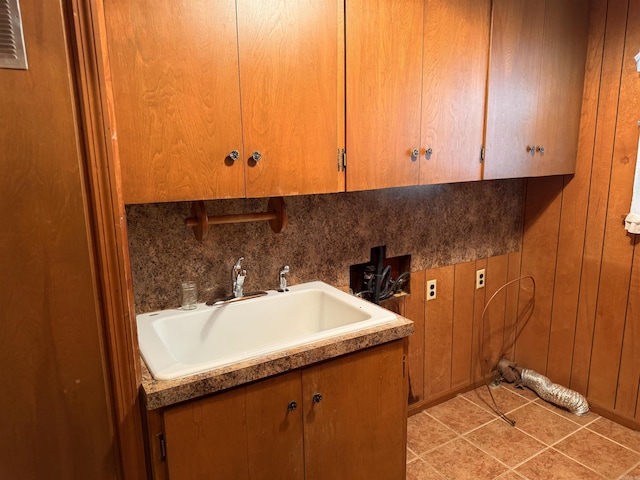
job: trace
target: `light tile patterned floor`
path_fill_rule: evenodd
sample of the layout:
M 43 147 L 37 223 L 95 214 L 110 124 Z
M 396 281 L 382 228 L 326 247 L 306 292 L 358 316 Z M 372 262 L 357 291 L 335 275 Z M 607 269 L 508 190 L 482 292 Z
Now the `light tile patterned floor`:
M 640 433 L 626 428 L 593 413 L 580 417 L 567 412 L 541 400 L 532 391 L 516 389 L 509 385 L 503 385 L 491 391 L 500 409 L 516 422 L 515 427 L 510 426 L 490 408 L 491 400 L 485 387 L 463 394 L 408 418 L 407 480 L 462 480 L 466 479 L 479 480 L 524 480 L 593 480 L 611 479 L 640 480 Z

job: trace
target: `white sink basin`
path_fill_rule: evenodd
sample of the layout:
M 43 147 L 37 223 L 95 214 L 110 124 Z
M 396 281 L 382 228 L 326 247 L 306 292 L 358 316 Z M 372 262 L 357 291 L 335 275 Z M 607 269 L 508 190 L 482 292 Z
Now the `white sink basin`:
M 137 315 L 137 326 L 141 353 L 153 377 L 159 380 L 172 379 L 224 366 L 270 353 L 377 326 L 395 320 L 395 314 L 376 305 L 341 291 L 322 282 L 312 282 L 292 286 L 288 292 L 269 291 L 266 296 L 215 306 L 198 304 L 196 310 L 175 309 Z

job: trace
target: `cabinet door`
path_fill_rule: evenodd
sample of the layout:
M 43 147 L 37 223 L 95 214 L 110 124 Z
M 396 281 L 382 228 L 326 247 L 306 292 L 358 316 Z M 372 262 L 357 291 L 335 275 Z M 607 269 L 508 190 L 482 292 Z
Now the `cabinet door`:
M 419 155 L 412 157 L 412 150 L 419 149 L 422 76 L 422 47 L 424 0 L 346 0 L 346 40 L 347 164 L 347 190 L 352 191 L 411 185 L 416 185 L 419 180 Z
M 247 186 L 247 197 L 337 192 L 344 190 L 344 173 L 338 169 L 338 149 L 343 147 L 340 143 L 344 121 L 343 84 L 343 0 L 316 2 L 309 0 L 238 0 L 239 55 Z M 255 151 L 261 158 L 257 161 L 250 159 Z
M 536 159 L 532 166 L 532 175 L 546 175 L 567 174 L 575 171 L 583 91 L 589 24 L 589 11 L 583 0 L 556 0 L 546 2 L 545 16 L 544 41 L 540 82 L 536 136 Z M 545 150 L 540 153 L 540 146 Z
M 236 197 L 244 197 L 244 174 L 242 161 L 233 162 L 229 155 L 234 149 L 242 153 L 235 0 L 140 0 L 130 1 L 104 0 L 104 7 L 116 129 L 113 135 L 117 140 L 125 203 L 136 203 Z
M 164 413 L 164 424 L 168 473 L 171 480 L 215 479 L 229 479 L 240 480 L 249 479 L 248 466 L 247 425 L 245 410 L 245 388 L 240 388 L 166 409 Z
M 488 87 L 488 99 L 486 129 L 486 159 L 484 167 L 484 178 L 489 179 L 528 176 L 530 167 L 535 160 L 534 155 L 527 152 L 527 146 L 535 146 L 539 78 L 540 74 L 544 18 L 544 0 L 493 0 L 492 33 Z
M 167 454 L 167 466 L 170 480 L 216 479 L 287 480 L 302 480 L 304 476 L 302 433 L 301 371 L 295 371 L 239 388 L 168 408 L 164 411 L 164 426 Z M 289 410 L 288 406 L 294 400 L 298 405 L 297 409 Z
M 489 47 L 491 0 L 426 0 L 425 10 L 423 75 L 420 183 L 426 184 L 481 180 L 482 169 L 480 159 L 484 126 L 487 68 Z
M 255 383 L 246 388 L 246 411 L 248 431 L 249 479 L 254 480 L 304 480 L 304 468 L 301 385 L 301 374 L 299 370 Z
M 302 385 L 304 408 L 304 433 L 306 480 L 329 479 L 335 480 L 404 479 L 406 466 L 406 414 L 407 408 L 403 367 L 404 346 L 401 340 L 353 354 L 303 370 Z M 312 401 L 316 394 L 323 395 L 319 402 Z

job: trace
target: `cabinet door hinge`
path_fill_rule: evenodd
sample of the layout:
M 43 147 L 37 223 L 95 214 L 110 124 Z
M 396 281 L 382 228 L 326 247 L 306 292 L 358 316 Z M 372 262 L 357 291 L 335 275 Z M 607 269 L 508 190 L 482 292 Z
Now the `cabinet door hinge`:
M 166 460 L 166 441 L 165 443 L 164 433 L 160 433 L 156 435 L 159 443 L 159 448 L 161 462 Z
M 346 170 L 346 151 L 343 149 L 339 149 L 338 152 L 338 169 L 339 173 L 340 171 L 345 172 Z
M 485 147 L 483 146 L 481 146 L 480 159 L 480 163 L 483 163 L 485 159 Z

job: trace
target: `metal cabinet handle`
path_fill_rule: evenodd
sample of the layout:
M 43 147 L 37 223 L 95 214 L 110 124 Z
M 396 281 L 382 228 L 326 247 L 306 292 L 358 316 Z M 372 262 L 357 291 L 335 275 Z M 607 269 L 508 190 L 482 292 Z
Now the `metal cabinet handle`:
M 256 151 L 254 153 L 253 151 L 252 157 L 253 161 L 257 163 L 258 162 L 260 161 L 262 157 L 260 152 Z
M 419 149 L 413 149 L 411 152 L 411 157 L 412 161 L 416 161 L 419 155 Z
M 529 145 L 526 147 L 526 151 L 532 155 L 534 155 L 536 150 L 536 147 L 533 145 Z
M 315 395 L 314 393 L 312 400 L 313 398 L 313 403 L 315 403 L 316 404 L 321 402 L 323 397 L 322 394 L 318 393 L 317 393 Z
M 433 150 L 432 148 L 427 148 L 425 151 L 425 156 L 426 160 L 430 160 L 431 156 L 432 156 Z
M 240 154 L 238 150 L 232 150 L 229 154 L 229 158 L 234 162 L 239 159 Z
M 544 154 L 545 150 L 544 146 L 539 146 L 538 145 L 537 150 L 540 154 Z
M 293 411 L 297 409 L 297 403 L 296 401 L 292 401 L 288 403 L 287 410 L 289 411 Z

